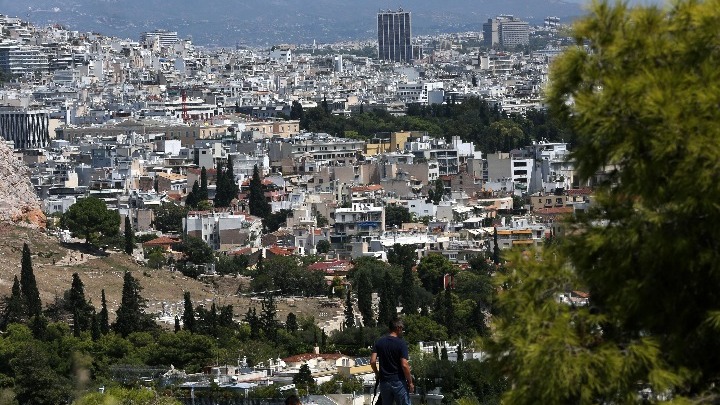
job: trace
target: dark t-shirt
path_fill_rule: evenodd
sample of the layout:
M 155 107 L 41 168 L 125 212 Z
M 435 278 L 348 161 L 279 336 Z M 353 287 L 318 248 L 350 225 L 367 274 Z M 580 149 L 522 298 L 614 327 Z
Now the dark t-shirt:
M 407 344 L 403 339 L 389 335 L 386 335 L 377 340 L 373 348 L 373 353 L 377 353 L 379 361 L 379 377 L 380 381 L 402 381 L 405 379 L 401 364 L 401 358 L 408 359 L 408 348 Z

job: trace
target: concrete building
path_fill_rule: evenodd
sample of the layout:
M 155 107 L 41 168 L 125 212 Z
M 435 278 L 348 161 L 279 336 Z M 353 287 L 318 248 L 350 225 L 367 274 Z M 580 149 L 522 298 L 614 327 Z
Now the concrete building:
M 217 212 L 199 211 L 189 212 L 183 222 L 187 235 L 201 239 L 216 250 L 223 250 L 238 246 L 260 247 L 261 243 L 260 238 L 262 227 L 261 221 L 257 218 L 245 214 L 226 211 Z
M 158 30 L 153 31 L 145 32 L 140 34 L 140 42 L 151 46 L 153 42 L 157 40 L 161 47 L 169 47 L 173 45 L 179 41 L 178 35 L 176 31 Z
M 385 11 L 377 13 L 378 43 L 378 59 L 386 61 L 403 62 L 409 62 L 413 59 L 411 39 L 411 13 L 400 9 L 397 11 Z
M 500 45 L 505 48 L 512 48 L 518 45 L 529 45 L 529 24 L 510 15 L 502 15 L 493 19 L 489 19 L 483 26 L 483 40 L 485 46 L 490 47 Z
M 49 63 L 48 56 L 38 48 L 10 43 L 0 44 L 0 69 L 4 72 L 16 75 L 38 74 L 47 73 L 49 69 Z

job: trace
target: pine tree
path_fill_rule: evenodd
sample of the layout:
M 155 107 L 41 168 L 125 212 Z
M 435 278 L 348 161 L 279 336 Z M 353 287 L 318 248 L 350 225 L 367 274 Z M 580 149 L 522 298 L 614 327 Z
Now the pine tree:
M 345 307 L 345 312 L 344 310 L 345 317 L 344 326 L 346 329 L 355 327 L 355 317 L 353 309 L 353 305 L 351 295 L 350 289 L 348 289 L 346 294 Z
M 11 295 L 5 299 L 5 307 L 1 321 L 0 330 L 6 330 L 7 326 L 12 323 L 21 323 L 26 322 L 28 318 L 25 300 L 21 292 L 20 282 L 15 275 L 11 291 Z
M 199 189 L 198 196 L 199 201 L 203 201 L 209 199 L 208 187 L 207 172 L 205 167 L 203 166 L 201 170 L 201 177 Z
M 101 310 L 99 316 L 99 327 L 100 331 L 103 335 L 107 335 L 110 331 L 109 318 L 105 293 L 105 289 L 101 289 Z
M 720 222 L 718 175 L 720 112 L 717 96 L 720 83 L 717 66 L 718 33 L 720 12 L 717 1 L 678 0 L 668 7 L 648 6 L 629 7 L 626 2 L 593 2 L 589 15 L 574 23 L 575 44 L 554 62 L 546 100 L 557 118 L 568 123 L 577 138 L 572 152 L 577 178 L 582 184 L 602 173 L 593 191 L 593 208 L 573 218 L 568 232 L 541 252 L 510 253 L 508 271 L 496 274 L 496 283 L 503 288 L 497 303 L 501 310 L 493 316 L 492 358 L 504 372 L 509 390 L 502 399 L 509 404 L 650 403 L 714 403 L 718 399 L 717 378 L 720 373 L 720 297 L 718 293 Z M 589 306 L 573 306 L 558 302 L 557 296 L 579 288 L 589 293 Z M 646 401 L 638 397 L 640 388 L 651 395 Z
M 191 298 L 190 292 L 184 292 L 184 310 L 182 315 L 183 325 L 183 329 L 188 331 L 192 333 L 195 332 L 195 312 Z
M 24 243 L 23 248 L 21 264 L 21 270 L 20 285 L 22 294 L 24 298 L 29 317 L 40 316 L 42 309 L 42 304 L 40 298 L 39 292 L 33 270 L 31 258 L 31 253 L 27 243 Z
M 152 330 L 158 328 L 151 316 L 143 312 L 146 307 L 145 300 L 139 295 L 142 288 L 136 279 L 132 276 L 130 272 L 125 272 L 123 285 L 121 302 L 116 312 L 116 320 L 113 326 L 114 330 L 124 337 L 133 332 L 146 331 Z
M 135 247 L 135 240 L 134 242 L 135 237 L 134 233 L 129 216 L 126 216 L 125 218 L 124 241 L 125 253 L 131 256 Z
M 255 165 L 249 187 L 249 206 L 250 214 L 265 219 L 271 212 L 271 208 L 265 197 L 258 167 Z
M 366 271 L 361 271 L 357 276 L 356 285 L 357 283 L 357 290 L 358 308 L 362 317 L 364 326 L 369 327 L 375 327 L 375 315 L 372 306 L 372 287 L 370 279 Z

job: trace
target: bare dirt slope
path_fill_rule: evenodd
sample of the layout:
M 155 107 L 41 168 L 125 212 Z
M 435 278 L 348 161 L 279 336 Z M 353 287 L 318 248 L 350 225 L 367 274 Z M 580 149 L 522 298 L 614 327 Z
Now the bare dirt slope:
M 0 224 L 0 297 L 9 295 L 15 274 L 19 277 L 22 247 L 27 242 L 31 250 L 34 270 L 43 303 L 48 305 L 70 288 L 73 273 L 77 272 L 84 284 L 86 295 L 99 310 L 101 290 L 105 289 L 110 317 L 113 318 L 121 297 L 124 271 L 130 271 L 143 288 L 141 294 L 147 301 L 149 313 L 160 315 L 170 323 L 176 314 L 181 314 L 183 309 L 183 291 L 189 291 L 196 305 L 204 304 L 210 306 L 214 300 L 219 305 L 233 305 L 236 319 L 240 320 L 250 305 L 260 310 L 260 298 L 247 295 L 237 295 L 238 286 L 245 281 L 241 278 L 229 277 L 219 277 L 209 278 L 202 282 L 167 270 L 154 270 L 138 265 L 128 256 L 120 252 L 103 253 L 90 249 L 83 244 L 61 244 L 57 238 L 39 230 L 7 223 Z M 337 328 L 337 321 L 342 318 L 342 307 L 337 300 L 331 302 L 325 299 L 299 299 L 277 298 L 278 318 L 283 322 L 290 311 L 299 316 L 314 316 L 320 326 L 331 330 Z

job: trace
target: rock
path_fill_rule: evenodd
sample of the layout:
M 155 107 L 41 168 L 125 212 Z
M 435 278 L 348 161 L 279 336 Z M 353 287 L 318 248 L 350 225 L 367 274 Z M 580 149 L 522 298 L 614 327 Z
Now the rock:
M 19 224 L 26 224 L 36 227 L 44 228 L 46 224 L 46 217 L 42 210 L 42 206 L 30 181 L 29 170 L 22 161 L 17 160 L 12 150 L 4 142 L 0 142 L 0 222 L 10 221 Z

